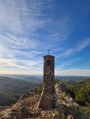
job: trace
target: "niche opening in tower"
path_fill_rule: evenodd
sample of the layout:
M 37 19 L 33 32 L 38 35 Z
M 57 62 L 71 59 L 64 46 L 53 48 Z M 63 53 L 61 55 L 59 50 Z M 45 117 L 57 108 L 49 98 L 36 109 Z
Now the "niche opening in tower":
M 51 65 L 51 61 L 49 60 L 47 60 L 47 65 Z

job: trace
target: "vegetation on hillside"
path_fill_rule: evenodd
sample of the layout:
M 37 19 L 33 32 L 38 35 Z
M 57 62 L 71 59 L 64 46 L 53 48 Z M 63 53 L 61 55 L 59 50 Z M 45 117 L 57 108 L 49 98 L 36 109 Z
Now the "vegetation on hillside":
M 0 76 L 0 106 L 8 106 L 12 104 L 13 103 L 15 103 L 20 96 L 27 91 L 38 86 L 38 84 L 31 82 L 33 83 L 31 83 L 27 81 L 22 81 L 24 80 L 10 78 L 8 77 Z
M 87 105 L 85 104 L 90 103 L 90 79 L 86 79 L 88 80 L 85 80 L 81 82 L 73 83 L 67 84 L 67 87 L 72 91 L 75 93 L 75 100 L 81 105 Z
M 67 87 L 72 91 L 75 93 L 75 98 L 76 102 L 80 104 L 81 106 L 80 105 L 80 110 L 86 113 L 89 117 L 89 119 L 90 119 L 90 79 L 86 79 L 86 80 L 80 82 L 74 83 L 66 83 Z
M 42 93 L 43 85 L 41 83 L 38 87 L 31 90 L 33 92 L 36 94 L 41 94 Z

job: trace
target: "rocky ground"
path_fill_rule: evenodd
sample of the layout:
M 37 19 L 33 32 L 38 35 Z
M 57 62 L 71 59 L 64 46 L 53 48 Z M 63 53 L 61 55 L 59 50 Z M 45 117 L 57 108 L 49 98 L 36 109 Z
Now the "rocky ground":
M 52 109 L 54 108 L 48 109 L 44 109 L 38 108 L 38 104 L 40 97 L 40 95 L 37 95 L 32 91 L 22 96 L 21 97 L 17 102 L 12 108 L 9 108 L 5 110 L 0 113 L 0 119 L 88 119 L 88 117 L 83 113 L 78 110 L 78 106 L 79 106 L 70 95 L 70 93 L 63 83 L 61 82 L 60 82 L 55 85 L 55 90 L 56 94 L 55 92 L 56 104 L 56 108 Z
M 0 106 L 0 113 L 4 110 L 12 107 L 10 106 Z

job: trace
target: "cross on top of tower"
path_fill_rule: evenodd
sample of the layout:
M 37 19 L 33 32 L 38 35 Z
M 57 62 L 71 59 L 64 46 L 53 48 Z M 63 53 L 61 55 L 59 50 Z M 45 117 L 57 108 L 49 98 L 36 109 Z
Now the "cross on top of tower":
M 48 48 L 48 56 L 50 51 Z

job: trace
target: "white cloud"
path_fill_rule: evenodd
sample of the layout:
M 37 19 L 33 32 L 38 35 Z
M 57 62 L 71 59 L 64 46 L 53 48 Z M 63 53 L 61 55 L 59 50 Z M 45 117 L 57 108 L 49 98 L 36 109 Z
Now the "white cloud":
M 88 38 L 78 43 L 76 50 L 75 48 L 76 52 L 78 52 L 82 50 L 88 46 L 90 45 L 90 38 Z
M 59 65 L 58 63 L 58 67 L 57 65 L 56 70 L 61 71 L 59 70 L 64 70 L 65 68 L 66 67 L 72 65 L 77 62 L 83 59 L 78 58 L 77 59 L 73 59 L 65 62 L 63 61 L 64 62 Z
M 56 59 L 63 56 L 67 56 L 72 54 L 73 53 L 73 49 L 70 49 L 68 50 L 57 56 L 56 55 Z
M 13 1 L 7 0 L 2 0 L 4 1 L 0 2 L 0 23 L 1 25 L 0 30 L 1 32 L 7 30 L 5 31 L 10 31 L 18 34 L 21 33 L 25 33 L 26 35 L 26 30 L 28 35 L 28 29 L 29 31 L 29 32 L 33 32 L 39 28 L 45 23 L 49 21 L 49 19 L 44 19 L 46 20 L 39 18 L 45 14 L 42 14 L 43 9 L 44 5 L 44 1 L 38 0 L 40 1 L 34 0 L 30 0 L 28 4 L 25 0 L 22 1 L 22 0 L 17 1 L 19 0 L 11 0 Z
M 20 37 L 17 36 L 13 34 L 9 33 L 8 33 L 4 35 L 0 35 L 0 44 L 3 44 L 4 46 L 12 49 L 13 48 L 20 49 L 24 49 L 22 50 L 27 49 L 33 49 L 38 48 L 36 47 L 40 44 L 35 40 L 37 39 L 32 40 L 34 39 L 28 39 L 30 38 L 20 36 Z
M 56 59 L 62 57 L 64 57 L 72 55 L 81 51 L 90 45 L 90 38 L 86 39 L 82 41 L 81 41 L 78 43 L 77 41 L 76 45 L 77 43 L 76 47 L 75 47 L 71 49 L 69 49 L 65 51 L 59 55 L 56 56 Z
M 9 60 L 11 59 L 6 59 L 0 58 L 0 73 L 4 72 L 2 73 L 8 73 L 13 72 L 13 73 L 17 72 L 17 74 L 21 74 L 22 71 L 25 75 L 25 72 L 27 75 L 29 71 L 31 75 L 31 72 L 36 73 L 38 70 L 38 72 L 42 72 L 43 66 L 42 68 L 43 65 L 42 60 L 38 59 L 36 60 L 38 61 L 34 60 L 18 60 L 18 61 L 14 59 Z
M 4 44 L 0 44 L 0 72 L 3 73 L 1 72 L 6 73 L 10 73 L 10 71 L 14 73 L 15 72 L 19 73 L 18 72 L 19 69 L 21 72 L 25 71 L 25 72 L 29 70 L 29 72 L 31 71 L 32 73 L 32 70 L 36 71 L 41 69 L 43 65 L 42 64 L 42 60 L 44 59 L 39 56 L 44 53 L 39 51 L 34 50 L 30 50 L 26 51 L 24 49 L 26 49 L 26 46 L 23 47 L 23 49 L 22 51 L 17 45 L 16 48 L 7 47 L 7 44 L 5 48 L 5 42 Z

